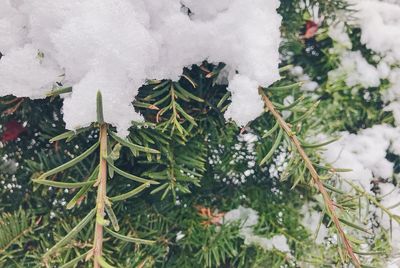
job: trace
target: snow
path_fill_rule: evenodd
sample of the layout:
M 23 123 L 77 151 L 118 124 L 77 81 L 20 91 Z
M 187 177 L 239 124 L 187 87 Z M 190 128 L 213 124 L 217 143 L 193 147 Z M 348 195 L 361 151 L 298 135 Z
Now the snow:
M 339 22 L 332 23 L 330 27 L 329 26 L 328 34 L 330 38 L 334 40 L 337 44 L 343 48 L 350 49 L 352 48 L 352 44 L 350 39 L 345 29 L 345 25 L 343 21 L 339 21 Z
M 321 222 L 322 214 L 320 211 L 317 211 L 312 208 L 312 203 L 305 203 L 301 209 L 302 214 L 303 216 L 302 223 L 309 231 L 314 232 L 318 232 L 315 236 L 315 241 L 318 245 L 323 243 L 325 238 L 327 237 L 329 232 L 327 227 Z
M 183 239 L 185 236 L 185 234 L 181 231 L 179 231 L 176 235 L 176 239 L 177 243 L 178 241 Z
M 323 158 L 335 168 L 341 168 L 352 169 L 352 171 L 341 173 L 341 177 L 354 182 L 362 186 L 366 191 L 370 192 L 371 182 L 374 178 L 390 179 L 393 175 L 393 163 L 386 159 L 387 152 L 390 151 L 400 156 L 400 142 L 398 138 L 400 137 L 400 127 L 395 128 L 388 125 L 376 125 L 371 128 L 365 129 L 356 134 L 351 134 L 347 132 L 342 132 L 341 139 L 326 146 L 326 150 L 323 154 Z
M 323 155 L 325 160 L 337 168 L 349 168 L 353 170 L 349 172 L 339 173 L 341 177 L 350 181 L 360 186 L 368 193 L 374 196 L 377 194 L 372 190 L 372 186 L 378 182 L 379 190 L 377 199 L 380 200 L 382 206 L 388 209 L 393 215 L 400 216 L 400 206 L 398 206 L 400 193 L 400 189 L 393 184 L 396 176 L 399 176 L 394 173 L 394 163 L 390 161 L 386 158 L 388 151 L 400 157 L 400 128 L 382 124 L 383 125 L 376 125 L 370 128 L 361 130 L 356 134 L 350 134 L 346 132 L 342 132 L 342 138 L 339 140 L 326 146 L 326 150 Z M 390 220 L 389 216 L 379 208 L 371 209 L 371 211 L 375 211 L 376 220 L 384 229 L 388 230 L 392 233 L 391 238 L 392 251 L 395 255 L 400 248 L 400 224 L 394 220 Z M 346 184 L 342 184 L 341 189 L 347 192 L 351 192 L 351 187 Z M 369 224 L 373 221 L 371 217 Z
M 400 216 L 400 206 L 395 206 L 399 201 L 400 189 L 395 186 L 392 182 L 394 177 L 394 163 L 386 159 L 387 153 L 390 152 L 400 157 L 400 127 L 394 127 L 387 125 L 376 125 L 370 128 L 361 130 L 356 134 L 342 133 L 342 138 L 334 143 L 328 145 L 323 155 L 326 161 L 330 163 L 337 168 L 351 168 L 351 172 L 340 173 L 341 177 L 361 186 L 368 193 L 375 195 L 371 190 L 373 181 L 379 181 L 379 196 L 383 197 L 380 202 L 382 206 L 387 208 L 395 215 Z M 395 221 L 391 221 L 388 215 L 376 208 L 377 221 L 387 230 L 391 230 L 392 234 L 391 239 L 391 244 L 393 248 L 393 252 L 398 252 L 400 243 L 400 224 Z M 350 186 L 343 184 L 342 189 L 346 191 L 351 191 Z
M 132 110 L 129 100 L 131 97 L 128 92 L 119 90 L 122 88 L 129 88 L 130 82 L 123 73 L 116 71 L 112 77 L 108 77 L 109 71 L 99 67 L 99 70 L 92 70 L 78 83 L 74 87 L 73 97 L 65 98 L 63 107 L 64 119 L 67 129 L 75 129 L 86 125 L 86 121 L 82 122 L 79 118 L 90 118 L 91 121 L 94 121 L 96 117 L 96 96 L 97 90 L 101 90 L 103 99 L 103 111 L 105 122 L 113 122 L 117 126 L 121 134 L 125 136 L 125 133 L 121 133 L 129 128 L 131 120 L 140 120 L 140 116 Z
M 240 185 L 246 183 L 255 173 L 256 158 L 257 154 L 255 149 L 259 137 L 249 130 L 245 133 L 239 133 L 236 140 L 229 149 L 224 144 L 219 144 L 214 150 L 210 144 L 209 146 L 211 153 L 207 162 L 211 165 L 221 166 L 222 161 L 225 157 L 226 149 L 228 149 L 230 153 L 229 157 L 230 161 L 227 165 L 222 165 L 223 172 L 222 175 L 214 173 L 214 177 L 217 181 L 222 182 L 228 185 Z
M 386 111 L 391 111 L 395 120 L 396 125 L 400 126 L 400 101 L 395 102 L 391 103 L 383 109 Z
M 355 7 L 359 11 L 357 15 L 362 32 L 361 33 L 361 40 L 368 48 L 381 54 L 390 56 L 393 60 L 400 61 L 400 6 L 395 4 L 388 3 L 377 1 L 366 0 L 364 1 L 357 1 Z
M 384 109 L 387 111 L 392 111 L 395 119 L 396 124 L 400 126 L 400 68 L 394 68 L 389 71 L 388 78 L 390 84 L 389 88 L 385 91 L 384 92 L 382 98 L 385 103 L 387 103 L 387 105 Z M 400 60 L 399 63 L 400 65 Z
M 12 7 L 9 0 L 1 0 L 0 19 L 0 37 L 1 35 L 0 43 L 1 52 L 6 53 L 12 48 L 16 46 L 22 46 L 24 37 L 26 31 L 23 27 L 25 21 L 25 17 L 19 13 L 16 9 Z
M 399 203 L 400 189 L 392 184 L 388 183 L 380 183 L 379 185 L 380 191 L 380 195 L 384 197 L 381 203 L 384 207 L 389 208 L 391 213 L 399 217 L 400 217 L 400 208 Z M 391 239 L 392 251 L 397 254 L 400 249 L 400 223 L 394 220 L 390 220 L 389 216 L 383 212 L 381 217 L 380 222 L 384 228 L 392 231 Z
M 45 58 L 41 59 L 38 54 L 38 50 L 33 48 L 32 46 L 28 44 L 23 47 L 11 50 L 7 55 L 1 59 L 0 72 L 0 95 L 6 95 L 10 93 L 18 97 L 23 97 L 40 98 L 44 97 L 46 90 L 51 89 L 54 81 L 57 81 L 58 72 L 54 69 L 54 65 Z M 20 62 L 24 64 L 14 64 L 17 62 Z
M 304 74 L 303 68 L 300 66 L 294 66 L 290 71 L 291 75 L 293 75 L 296 79 L 297 81 L 302 82 L 301 88 L 299 88 L 303 91 L 308 92 L 312 92 L 316 90 L 319 86 L 320 85 L 316 82 L 311 80 L 311 79 L 308 74 Z
M 236 122 L 240 125 L 244 125 L 262 113 L 264 109 L 264 105 L 259 94 L 257 90 L 253 90 L 258 86 L 257 82 L 252 80 L 245 76 L 237 75 L 230 81 L 228 89 L 231 91 L 232 97 L 232 102 L 234 105 L 229 106 L 225 114 L 226 117 L 231 118 L 236 118 Z
M 269 164 L 268 173 L 270 178 L 273 178 L 278 180 L 282 179 L 282 174 L 286 171 L 291 155 L 289 151 L 288 150 L 287 146 L 283 145 L 282 145 L 277 148 L 276 152 L 275 152 L 270 165 Z
M 186 7 L 190 7 L 190 11 L 194 12 L 193 17 L 197 19 L 204 20 L 206 20 L 214 18 L 220 13 L 225 11 L 229 8 L 230 0 L 225 0 L 213 1 L 211 2 L 207 0 L 183 0 L 182 2 Z
M 378 70 L 380 74 L 381 78 L 387 78 L 390 83 L 389 87 L 383 94 L 383 99 L 387 104 L 386 111 L 392 111 L 397 125 L 400 125 L 400 68 L 398 67 L 400 64 L 400 5 L 392 3 L 368 0 L 369 1 L 359 1 L 355 2 L 355 8 L 359 10 L 357 14 L 358 19 L 357 23 L 361 29 L 361 42 L 365 44 L 367 48 L 372 50 L 379 54 L 382 58 L 378 66 Z
M 267 86 L 279 79 L 278 66 L 279 62 L 280 26 L 281 18 L 277 13 L 279 1 L 250 0 L 245 2 L 238 0 L 227 0 L 211 3 L 207 1 L 181 0 L 108 0 L 100 2 L 93 0 L 82 1 L 74 0 L 21 0 L 17 2 L 6 0 L 0 0 L 2 8 L 0 12 L 0 51 L 5 55 L 0 61 L 0 95 L 10 94 L 35 98 L 41 98 L 59 81 L 68 86 L 73 86 L 73 93 L 65 96 L 64 119 L 69 130 L 95 122 L 95 94 L 99 89 L 103 95 L 105 115 L 107 122 L 115 125 L 120 133 L 124 136 L 132 120 L 140 120 L 140 116 L 136 114 L 131 104 L 139 87 L 149 79 L 168 79 L 177 80 L 185 67 L 201 63 L 204 59 L 214 63 L 223 62 L 227 64 L 229 88 L 232 92 L 232 104 L 227 111 L 226 118 L 231 118 L 243 126 L 263 112 L 263 106 L 257 90 L 258 85 Z M 45 57 L 39 59 L 38 52 Z
M 340 58 L 340 64 L 338 68 L 329 72 L 328 75 L 330 80 L 335 81 L 339 80 L 343 77 L 345 78 L 345 82 L 348 87 L 353 87 L 359 85 L 365 88 L 374 87 L 378 87 L 380 84 L 380 78 L 379 73 L 376 67 L 370 64 L 365 60 L 360 51 L 349 51 L 343 53 Z
M 244 239 L 244 243 L 248 245 L 253 244 L 260 246 L 266 250 L 270 250 L 274 248 L 280 251 L 285 252 L 290 252 L 290 249 L 287 243 L 287 238 L 283 235 L 276 235 L 271 238 L 267 238 L 257 235 L 253 234 L 253 228 L 258 222 L 259 217 L 258 212 L 253 209 L 240 206 L 236 209 L 234 209 L 226 213 L 223 220 L 224 224 L 228 224 L 234 222 L 240 221 L 241 227 L 239 233 Z

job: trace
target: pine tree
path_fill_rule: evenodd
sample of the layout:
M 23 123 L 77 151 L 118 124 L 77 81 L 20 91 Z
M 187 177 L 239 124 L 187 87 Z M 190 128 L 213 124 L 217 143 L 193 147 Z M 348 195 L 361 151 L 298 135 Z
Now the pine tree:
M 47 98 L 35 100 L 6 96 L 0 98 L 0 120 L 2 136 L 0 167 L 0 267 L 294 267 L 359 267 L 382 267 L 391 253 L 390 231 L 372 220 L 381 212 L 392 221 L 400 222 L 400 217 L 381 202 L 383 198 L 377 188 L 368 191 L 351 181 L 341 178 L 340 174 L 349 170 L 337 168 L 323 159 L 324 147 L 337 141 L 342 130 L 354 133 L 377 124 L 396 125 L 392 111 L 383 111 L 382 93 L 388 88 L 386 80 L 377 87 L 348 87 L 344 77 L 333 79 L 327 74 L 341 66 L 340 55 L 334 51 L 338 43 L 327 33 L 332 23 L 344 22 L 354 51 L 360 51 L 370 64 L 376 65 L 376 53 L 361 43 L 360 29 L 350 23 L 353 11 L 346 1 L 282 1 L 278 11 L 283 18 L 281 32 L 284 40 L 279 48 L 282 58 L 280 69 L 281 79 L 268 87 L 260 86 L 258 90 L 266 111 L 244 127 L 226 120 L 223 115 L 231 104 L 231 93 L 227 86 L 216 82 L 226 66 L 205 61 L 184 69 L 178 81 L 164 80 L 147 80 L 132 103 L 145 119 L 144 123 L 132 122 L 127 138 L 121 137 L 114 126 L 105 120 L 103 106 L 106 101 L 99 89 L 97 96 L 97 122 L 74 131 L 66 130 L 62 117 L 63 95 L 74 91 L 73 87 L 60 84 L 48 93 Z M 303 90 L 304 82 L 294 70 L 299 65 L 310 81 L 318 81 L 319 87 L 313 91 Z M 306 207 L 318 219 L 316 230 L 310 230 L 303 222 Z M 387 152 L 397 174 L 400 167 L 400 156 Z M 318 236 L 322 229 L 326 230 L 325 241 L 320 244 Z M 312 15 L 325 18 L 318 25 Z M 228 220 L 233 213 L 240 213 L 240 217 Z M 323 133 L 323 140 L 312 139 Z M 317 6 L 319 14 L 312 14 Z M 364 99 L 367 91 L 370 100 Z

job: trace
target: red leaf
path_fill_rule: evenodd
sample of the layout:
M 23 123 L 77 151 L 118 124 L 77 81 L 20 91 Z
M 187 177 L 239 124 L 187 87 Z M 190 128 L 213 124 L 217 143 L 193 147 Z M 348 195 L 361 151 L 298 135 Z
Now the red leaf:
M 16 140 L 20 135 L 22 133 L 27 129 L 21 124 L 15 120 L 14 120 L 7 122 L 4 126 L 4 131 L 2 135 L 1 140 L 3 142 L 7 142 Z
M 306 30 L 304 36 L 305 39 L 309 39 L 315 36 L 315 35 L 318 30 L 318 24 L 313 21 L 309 20 L 307 20 L 306 23 Z

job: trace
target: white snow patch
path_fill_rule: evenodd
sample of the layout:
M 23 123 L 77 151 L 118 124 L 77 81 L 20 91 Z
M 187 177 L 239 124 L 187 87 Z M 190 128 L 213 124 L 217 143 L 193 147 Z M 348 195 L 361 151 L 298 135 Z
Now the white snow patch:
M 330 38 L 331 38 L 340 46 L 346 49 L 350 49 L 352 48 L 352 44 L 350 39 L 345 29 L 345 25 L 343 21 L 339 21 L 339 22 L 332 23 L 332 24 L 329 28 L 328 34 Z
M 234 222 L 240 221 L 242 225 L 241 224 L 240 234 L 244 239 L 245 244 L 254 244 L 259 246 L 267 250 L 270 250 L 274 248 L 283 252 L 290 252 L 290 249 L 287 243 L 287 238 L 283 235 L 276 235 L 269 239 L 261 236 L 255 235 L 253 232 L 253 227 L 257 224 L 259 217 L 258 212 L 250 208 L 239 206 L 238 208 L 230 211 L 225 214 L 223 219 L 224 223 L 228 224 Z
M 400 61 L 400 7 L 399 5 L 373 0 L 366 0 L 362 1 L 355 1 L 355 9 L 359 10 L 357 16 L 359 20 L 359 24 L 362 31 L 361 36 L 361 40 L 368 48 L 372 50 L 388 56 L 394 60 Z
M 317 244 L 321 244 L 325 241 L 324 240 L 328 235 L 328 229 L 321 221 L 322 213 L 313 209 L 311 203 L 305 203 L 301 209 L 301 210 L 303 217 L 302 223 L 306 228 L 312 232 L 317 232 L 315 241 Z
M 355 1 L 355 8 L 359 10 L 357 14 L 359 27 L 361 28 L 361 42 L 365 44 L 367 48 L 372 50 L 379 54 L 382 58 L 378 66 L 378 71 L 381 78 L 389 80 L 390 84 L 389 88 L 383 92 L 383 100 L 388 104 L 385 110 L 392 111 L 397 125 L 400 125 L 400 68 L 398 67 L 400 64 L 400 7 L 399 2 L 390 1 L 391 3 L 373 0 L 368 0 L 364 1 Z
M 57 81 L 58 72 L 54 65 L 45 58 L 41 59 L 39 55 L 38 56 L 39 51 L 28 44 L 23 47 L 18 47 L 8 52 L 0 61 L 0 96 L 5 95 L 12 94 L 18 97 L 43 98 L 46 91 L 52 88 L 53 81 Z
M 376 125 L 370 128 L 361 130 L 356 134 L 350 134 L 346 132 L 342 132 L 342 138 L 339 140 L 326 146 L 326 150 L 323 154 L 324 159 L 337 168 L 351 168 L 352 172 L 339 173 L 341 177 L 361 186 L 367 192 L 372 195 L 376 195 L 371 190 L 373 181 L 379 185 L 382 206 L 390 210 L 392 214 L 400 216 L 400 208 L 399 203 L 400 189 L 395 186 L 392 182 L 397 175 L 394 172 L 394 163 L 386 159 L 388 151 L 400 156 L 400 127 L 394 127 L 387 125 Z M 392 233 L 391 238 L 391 243 L 394 255 L 398 252 L 400 243 L 400 224 L 394 220 L 391 221 L 386 212 L 381 211 L 377 206 L 374 213 L 379 217 L 375 219 L 387 230 L 391 229 Z M 345 183 L 341 186 L 341 190 L 351 192 L 351 187 Z M 392 260 L 393 264 L 397 260 Z
M 347 132 L 342 132 L 342 138 L 339 140 L 326 146 L 326 150 L 323 154 L 325 161 L 331 164 L 336 168 L 345 168 L 352 169 L 352 171 L 340 173 L 341 177 L 360 184 L 366 191 L 370 192 L 371 185 L 370 185 L 372 178 L 378 178 L 387 179 L 393 177 L 393 163 L 386 159 L 387 152 L 390 151 L 400 156 L 400 127 L 395 128 L 387 125 L 376 125 L 371 128 L 361 130 L 358 134 L 351 134 Z
M 368 63 L 363 57 L 360 51 L 347 51 L 342 54 L 340 58 L 340 64 L 338 68 L 329 72 L 328 75 L 330 80 L 335 81 L 339 80 L 344 79 L 347 86 L 352 87 L 360 85 L 364 88 L 374 87 L 378 87 L 380 84 L 380 78 L 379 73 L 376 67 Z
M 43 97 L 61 77 L 64 85 L 73 86 L 73 93 L 65 97 L 64 118 L 68 129 L 89 125 L 95 118 L 95 94 L 99 89 L 103 95 L 105 115 L 107 122 L 116 125 L 119 131 L 125 134 L 132 120 L 139 120 L 140 116 L 136 114 L 131 104 L 140 86 L 148 79 L 178 79 L 184 67 L 200 63 L 204 60 L 215 63 L 222 62 L 226 63 L 231 74 L 227 75 L 233 102 L 225 115 L 243 126 L 263 112 L 263 107 L 257 89 L 259 85 L 268 86 L 279 78 L 278 66 L 279 62 L 280 26 L 281 19 L 276 10 L 279 5 L 279 0 L 251 0 L 247 1 L 233 0 L 216 1 L 212 3 L 204 0 L 108 0 L 99 2 L 94 0 L 81 1 L 75 0 L 22 0 L 15 2 L 1 0 L 0 19 L 0 51 L 5 55 L 0 61 L 0 95 L 11 94 L 36 98 Z M 42 60 L 37 59 L 38 50 L 45 56 Z

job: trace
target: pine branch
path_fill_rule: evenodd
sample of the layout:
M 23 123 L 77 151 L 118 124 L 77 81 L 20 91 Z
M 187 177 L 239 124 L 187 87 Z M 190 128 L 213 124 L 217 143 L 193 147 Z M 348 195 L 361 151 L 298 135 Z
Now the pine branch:
M 389 207 L 386 207 L 381 204 L 377 199 L 376 197 L 370 194 L 361 187 L 352 182 L 348 180 L 345 180 L 345 182 L 349 184 L 358 194 L 365 197 L 372 203 L 377 207 L 387 214 L 389 217 L 389 218 L 394 220 L 398 223 L 400 223 L 400 216 L 397 215 L 391 212 Z
M 115 231 L 119 230 L 118 220 L 112 208 L 111 201 L 121 201 L 127 199 L 136 195 L 148 187 L 152 184 L 157 184 L 157 182 L 141 178 L 123 171 L 114 165 L 114 161 L 120 157 L 119 150 L 121 146 L 127 147 L 134 152 L 141 152 L 157 154 L 161 152 L 157 150 L 135 144 L 125 139 L 121 138 L 116 134 L 109 130 L 109 126 L 104 120 L 102 98 L 100 90 L 97 95 L 97 121 L 95 125 L 99 130 L 99 139 L 95 144 L 83 153 L 66 163 L 42 174 L 38 179 L 32 181 L 34 182 L 61 188 L 66 187 L 82 188 L 66 207 L 72 208 L 76 201 L 87 193 L 91 185 L 97 187 L 96 207 L 62 239 L 54 246 L 44 254 L 43 258 L 47 261 L 47 258 L 58 250 L 67 243 L 83 229 L 92 219 L 95 213 L 95 226 L 93 248 L 87 254 L 85 258 L 86 261 L 93 258 L 93 267 L 98 268 L 108 266 L 103 256 L 104 229 L 116 238 L 127 242 L 151 244 L 153 241 L 146 240 L 125 236 L 104 228 L 110 223 L 110 221 Z M 64 171 L 74 166 L 94 152 L 100 146 L 99 155 L 100 153 L 98 166 L 91 172 L 88 182 L 80 183 L 69 183 L 49 181 L 43 179 L 47 177 Z M 141 182 L 141 185 L 126 193 L 115 196 L 108 199 L 106 191 L 108 174 L 108 170 L 116 171 L 121 176 Z M 65 134 L 59 135 L 51 140 L 67 139 L 71 138 L 69 131 Z M 113 150 L 110 145 L 109 138 L 117 143 Z M 105 220 L 105 211 L 107 213 L 109 220 Z M 94 184 L 94 182 L 97 174 L 97 180 Z
M 288 136 L 296 148 L 301 157 L 304 161 L 306 166 L 309 171 L 314 182 L 317 188 L 323 197 L 325 205 L 329 215 L 334 223 L 340 237 L 345 246 L 346 250 L 350 257 L 353 263 L 357 267 L 361 267 L 360 261 L 354 253 L 354 251 L 341 225 L 338 217 L 334 208 L 334 204 L 322 182 L 314 166 L 308 156 L 305 152 L 300 142 L 295 134 L 291 129 L 291 128 L 285 121 L 277 110 L 276 110 L 274 105 L 265 93 L 262 87 L 259 87 L 259 92 L 267 108 L 275 118 L 280 126 L 285 132 Z
M 107 154 L 107 145 L 108 141 L 107 137 L 107 133 L 108 125 L 103 123 L 100 127 L 100 167 L 98 181 L 97 180 L 98 187 L 96 203 L 96 220 L 95 231 L 93 252 L 94 256 L 94 268 L 101 268 L 98 260 L 102 255 L 103 243 L 103 233 L 104 217 L 106 197 L 106 191 L 107 169 L 107 162 L 106 158 Z
M 30 222 L 30 217 L 22 210 L 12 214 L 6 213 L 0 216 L 0 254 L 2 254 L 11 246 L 32 230 L 32 226 Z

